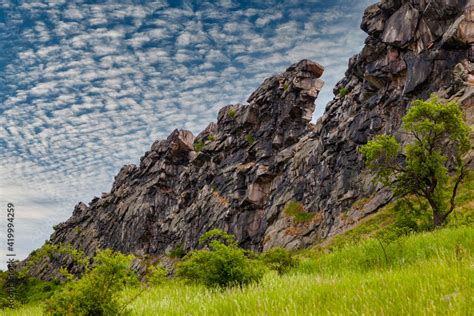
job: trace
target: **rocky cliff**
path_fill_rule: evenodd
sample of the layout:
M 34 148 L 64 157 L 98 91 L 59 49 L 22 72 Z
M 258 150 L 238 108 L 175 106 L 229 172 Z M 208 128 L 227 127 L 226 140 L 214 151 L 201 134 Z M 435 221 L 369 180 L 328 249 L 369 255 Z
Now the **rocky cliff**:
M 361 27 L 368 35 L 362 52 L 351 58 L 345 76 L 334 89 L 335 97 L 327 106 L 324 114 L 315 125 L 310 123 L 316 98 L 324 83 L 320 79 L 325 68 L 307 59 L 293 65 L 284 72 L 266 79 L 244 104 L 229 105 L 219 111 L 217 123 L 212 123 L 197 136 L 186 130 L 175 130 L 167 139 L 155 142 L 140 160 L 140 165 L 125 165 L 115 178 L 112 190 L 87 204 L 78 203 L 70 219 L 58 225 L 50 239 L 52 243 L 68 243 L 92 256 L 98 248 L 110 248 L 139 255 L 161 255 L 179 247 L 189 250 L 195 246 L 200 235 L 211 228 L 221 228 L 234 234 L 242 246 L 259 251 L 278 246 L 294 249 L 312 244 L 342 231 L 390 201 L 390 194 L 373 185 L 356 148 L 378 133 L 393 133 L 403 139 L 398 132 L 402 118 L 411 100 L 418 98 L 428 98 L 433 91 L 445 100 L 457 100 L 465 111 L 467 120 L 473 125 L 474 113 L 474 5 L 466 0 L 387 0 L 370 6 L 365 12 Z M 51 268 L 65 259 L 59 256 L 46 259 L 31 271 L 35 276 L 50 278 Z M 363 198 L 367 202 L 354 208 L 353 203 Z

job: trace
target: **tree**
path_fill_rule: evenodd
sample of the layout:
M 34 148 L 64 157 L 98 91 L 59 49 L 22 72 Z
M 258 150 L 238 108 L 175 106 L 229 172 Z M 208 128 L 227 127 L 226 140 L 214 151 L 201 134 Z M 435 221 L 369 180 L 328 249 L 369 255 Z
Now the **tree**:
M 397 140 L 391 135 L 379 135 L 359 149 L 364 158 L 367 166 L 375 173 L 375 179 L 383 184 L 392 188 L 395 195 L 400 197 L 412 194 L 427 200 L 433 212 L 433 223 L 435 227 L 441 226 L 455 208 L 455 199 L 458 188 L 468 171 L 463 159 L 463 155 L 472 148 L 469 137 L 470 129 L 463 120 L 463 113 L 455 102 L 444 104 L 438 101 L 438 98 L 434 97 L 426 101 L 418 100 L 413 102 L 411 107 L 403 119 L 403 131 L 407 133 L 408 142 L 403 148 Z M 450 184 L 449 174 L 453 175 L 454 184 Z

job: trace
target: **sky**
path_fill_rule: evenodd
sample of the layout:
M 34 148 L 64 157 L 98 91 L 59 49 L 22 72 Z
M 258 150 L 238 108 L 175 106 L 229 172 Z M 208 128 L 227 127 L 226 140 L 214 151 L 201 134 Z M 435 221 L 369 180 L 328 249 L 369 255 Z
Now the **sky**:
M 359 28 L 364 9 L 374 1 L 362 0 L 212 1 L 83 1 L 79 0 L 19 1 L 0 0 L 0 208 L 0 268 L 5 267 L 6 241 L 6 205 L 10 202 L 15 205 L 15 252 L 19 260 L 44 243 L 53 231 L 52 226 L 67 219 L 78 201 L 89 202 L 92 198 L 110 190 L 114 176 L 123 164 L 136 163 L 155 140 L 165 138 L 174 128 L 185 128 L 197 135 L 210 121 L 215 121 L 219 108 L 228 104 L 243 103 L 265 78 L 283 71 L 291 64 L 306 58 L 322 64 L 326 69 L 322 79 L 327 82 L 316 102 L 315 120 L 323 113 L 325 106 L 332 98 L 334 84 L 343 77 L 349 58 L 361 50 L 366 35 Z

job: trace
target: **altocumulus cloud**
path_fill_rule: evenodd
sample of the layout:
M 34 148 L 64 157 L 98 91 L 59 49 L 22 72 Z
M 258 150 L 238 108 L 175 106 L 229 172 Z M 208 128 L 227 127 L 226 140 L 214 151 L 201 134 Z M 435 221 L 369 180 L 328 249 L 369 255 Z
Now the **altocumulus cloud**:
M 3 209 L 8 201 L 15 203 L 17 210 L 17 254 L 21 258 L 44 242 L 52 231 L 52 225 L 68 218 L 78 200 L 89 201 L 92 197 L 110 189 L 113 177 L 123 164 L 136 162 L 155 139 L 164 137 L 175 128 L 185 128 L 197 133 L 216 117 L 217 109 L 226 104 L 243 102 L 265 77 L 284 70 L 289 65 L 303 58 L 308 58 L 322 63 L 326 68 L 324 78 L 326 85 L 317 102 L 316 119 L 322 112 L 325 105 L 332 97 L 332 87 L 343 75 L 349 57 L 361 48 L 365 35 L 358 28 L 363 10 L 371 1 L 366 0 L 312 1 L 178 1 L 108 2 L 52 0 L 46 1 L 4 1 L 0 2 L 0 157 L 0 198 Z M 2 245 L 0 255 L 6 252 Z

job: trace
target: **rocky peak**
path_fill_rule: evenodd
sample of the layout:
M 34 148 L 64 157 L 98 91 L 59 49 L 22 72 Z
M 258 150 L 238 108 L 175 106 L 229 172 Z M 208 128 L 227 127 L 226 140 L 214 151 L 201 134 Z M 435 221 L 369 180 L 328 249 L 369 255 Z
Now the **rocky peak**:
M 219 111 L 217 123 L 212 123 L 196 137 L 187 131 L 176 130 L 165 140 L 155 142 L 142 158 L 139 166 L 129 165 L 123 167 L 116 177 L 111 191 L 93 199 L 88 205 L 81 203 L 77 205 L 71 218 L 58 226 L 49 240 L 53 243 L 67 243 L 92 255 L 99 248 L 110 248 L 143 256 L 159 256 L 179 247 L 189 250 L 194 248 L 201 234 L 212 228 L 220 228 L 234 234 L 241 245 L 259 251 L 278 246 L 293 249 L 310 245 L 344 231 L 391 200 L 390 192 L 374 185 L 366 171 L 357 148 L 375 134 L 390 133 L 403 140 L 403 135 L 399 132 L 401 121 L 411 100 L 437 94 L 446 101 L 457 101 L 465 112 L 470 125 L 473 121 L 474 87 L 473 18 L 474 6 L 465 0 L 385 0 L 371 6 L 366 10 L 361 26 L 369 35 L 361 52 L 350 59 L 345 76 L 334 88 L 335 97 L 326 107 L 325 113 L 313 127 L 309 122 L 314 109 L 314 102 L 323 84 L 320 78 L 325 68 L 315 62 L 303 60 L 291 66 L 284 72 L 266 79 L 244 104 L 228 105 Z M 52 268 L 68 260 L 59 256 L 41 263 L 32 273 L 37 276 L 50 279 Z M 299 212 L 307 213 L 304 221 L 297 220 L 286 210 L 288 205 L 297 205 Z M 474 161 L 472 151 L 466 159 Z

